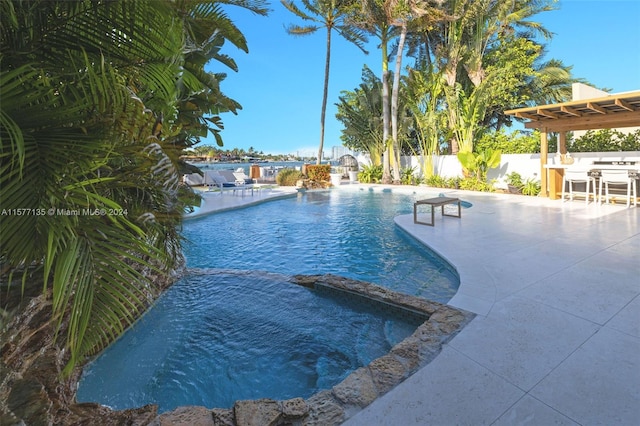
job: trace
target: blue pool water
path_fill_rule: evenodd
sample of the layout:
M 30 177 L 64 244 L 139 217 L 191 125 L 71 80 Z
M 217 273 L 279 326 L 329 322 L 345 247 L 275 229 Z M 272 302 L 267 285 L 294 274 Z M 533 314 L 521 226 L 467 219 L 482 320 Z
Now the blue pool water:
M 287 282 L 283 276 L 261 273 L 242 273 L 219 270 L 207 270 L 199 274 L 194 274 L 176 284 L 141 321 L 86 369 L 78 391 L 78 401 L 95 401 L 119 409 L 135 407 L 150 403 L 157 403 L 161 412 L 183 405 L 200 405 L 209 407 L 230 408 L 237 399 L 308 397 L 320 390 L 330 388 L 341 381 L 352 371 L 387 353 L 391 347 L 410 335 L 421 322 L 408 320 L 363 304 L 346 303 L 339 298 L 324 294 Z
M 188 240 L 185 253 L 189 267 L 205 267 L 260 270 L 285 274 L 317 274 L 332 273 L 385 286 L 398 291 L 445 303 L 453 297 L 459 285 L 458 277 L 451 267 L 395 225 L 394 216 L 412 213 L 414 196 L 380 191 L 327 191 L 300 194 L 296 197 L 267 203 L 245 209 L 230 211 L 186 222 L 183 233 Z
M 184 223 L 184 233 L 189 241 L 185 250 L 189 267 L 198 268 L 168 290 L 139 322 L 86 368 L 77 393 L 79 402 L 95 401 L 120 410 L 155 402 L 163 412 L 181 405 L 201 405 L 209 407 L 229 407 L 238 399 L 307 397 L 320 390 L 332 387 L 353 371 L 387 352 L 394 345 L 412 333 L 419 321 L 398 317 L 389 312 L 287 283 L 286 275 L 331 273 L 372 282 L 395 290 L 445 302 L 453 296 L 459 284 L 456 274 L 444 263 L 397 228 L 393 222 L 393 216 L 412 212 L 413 197 L 385 192 L 309 192 L 293 198 L 265 203 L 258 206 L 216 214 Z

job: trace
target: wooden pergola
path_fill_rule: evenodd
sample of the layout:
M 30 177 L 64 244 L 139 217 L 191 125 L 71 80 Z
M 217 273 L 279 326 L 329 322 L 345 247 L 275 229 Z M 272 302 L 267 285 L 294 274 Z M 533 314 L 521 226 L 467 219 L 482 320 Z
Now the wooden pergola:
M 505 111 L 505 114 L 529 120 L 525 124 L 525 128 L 534 129 L 539 129 L 541 133 L 541 196 L 548 196 L 547 185 L 547 172 L 546 167 L 548 159 L 548 132 L 559 132 L 559 150 L 560 154 L 566 154 L 566 132 L 576 130 L 587 130 L 620 128 L 640 126 L 640 91 L 626 93 L 603 97 L 516 109 Z

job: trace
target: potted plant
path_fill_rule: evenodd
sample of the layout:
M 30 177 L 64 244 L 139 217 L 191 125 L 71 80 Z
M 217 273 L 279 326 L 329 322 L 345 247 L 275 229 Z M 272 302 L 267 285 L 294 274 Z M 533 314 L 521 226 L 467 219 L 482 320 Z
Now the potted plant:
M 521 194 L 524 186 L 521 175 L 515 171 L 506 175 L 508 188 L 509 193 L 517 194 Z

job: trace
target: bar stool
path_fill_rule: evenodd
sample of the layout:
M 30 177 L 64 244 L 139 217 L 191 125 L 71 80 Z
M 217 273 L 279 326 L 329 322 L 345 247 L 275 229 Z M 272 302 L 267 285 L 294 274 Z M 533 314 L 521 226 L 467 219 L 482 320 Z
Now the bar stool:
M 562 187 L 562 198 L 563 202 L 566 201 L 565 196 L 565 188 L 567 183 L 569 187 L 569 199 L 573 201 L 573 185 L 576 183 L 586 183 L 585 196 L 585 204 L 589 203 L 590 188 L 593 188 L 593 198 L 595 203 L 596 197 L 595 179 L 590 175 L 588 171 L 566 169 L 564 172 Z
M 629 172 L 626 170 L 601 170 L 601 176 L 599 186 L 599 190 L 600 204 L 602 204 L 602 200 L 603 194 L 602 190 L 604 182 L 605 190 L 605 202 L 609 204 L 609 185 L 626 185 L 627 192 L 626 196 L 627 202 L 626 206 L 629 207 L 631 203 L 631 196 L 633 191 L 634 206 L 637 205 L 637 193 L 636 180 L 629 176 Z

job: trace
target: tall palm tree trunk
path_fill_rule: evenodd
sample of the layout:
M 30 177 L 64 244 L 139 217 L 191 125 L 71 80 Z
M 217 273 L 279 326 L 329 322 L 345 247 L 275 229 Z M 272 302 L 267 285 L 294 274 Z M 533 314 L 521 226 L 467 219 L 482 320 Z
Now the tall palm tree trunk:
M 323 157 L 324 136 L 325 130 L 325 123 L 326 109 L 328 94 L 329 77 L 331 49 L 331 28 L 328 27 L 327 30 L 326 53 L 323 97 L 321 111 L 320 136 L 320 141 L 319 145 L 317 161 L 316 165 L 320 165 Z
M 383 143 L 385 150 L 383 161 L 383 170 L 382 183 L 387 184 L 392 183 L 391 170 L 391 155 L 392 151 L 389 139 L 390 127 L 390 115 L 391 117 L 389 98 L 388 57 L 387 46 L 384 42 L 381 47 L 382 49 L 382 66 L 383 70 L 382 75 L 382 95 L 383 127 Z
M 396 58 L 395 72 L 393 81 L 391 103 L 391 117 L 392 135 L 394 150 L 396 157 L 395 161 L 396 165 L 393 171 L 393 181 L 398 184 L 401 182 L 400 171 L 400 158 L 401 152 L 398 137 L 398 122 L 399 110 L 398 112 L 400 77 L 403 51 L 407 33 L 407 24 L 405 19 L 402 23 Z

